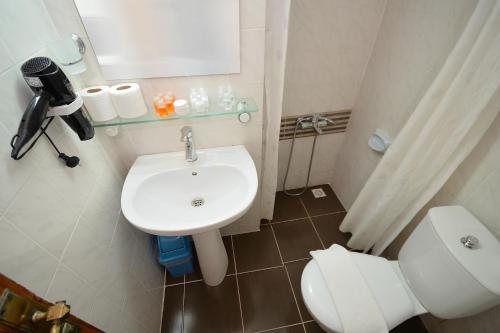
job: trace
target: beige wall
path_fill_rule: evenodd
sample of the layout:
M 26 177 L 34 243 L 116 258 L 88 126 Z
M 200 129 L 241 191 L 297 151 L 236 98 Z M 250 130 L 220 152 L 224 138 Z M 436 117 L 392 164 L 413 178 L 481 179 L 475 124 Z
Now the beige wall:
M 252 156 L 261 180 L 263 111 L 264 59 L 265 39 L 265 18 L 266 0 L 240 0 L 240 16 L 241 74 L 142 79 L 131 80 L 140 84 L 146 103 L 150 104 L 155 94 L 159 92 L 172 91 L 179 98 L 187 98 L 191 87 L 205 87 L 212 99 L 216 96 L 218 85 L 231 85 L 238 96 L 255 98 L 259 107 L 259 112 L 252 115 L 251 121 L 246 124 L 240 123 L 235 116 L 172 121 L 153 124 L 126 126 L 121 127 L 118 137 L 108 137 L 104 142 L 105 149 L 111 155 L 122 161 L 122 171 L 126 172 L 138 155 L 185 150 L 184 144 L 180 140 L 180 130 L 182 126 L 189 125 L 193 127 L 195 143 L 198 148 L 206 148 L 244 144 Z M 49 10 L 59 31 L 72 31 L 85 35 L 77 12 L 72 1 L 58 0 L 44 0 L 48 5 Z M 238 221 L 223 229 L 223 233 L 238 233 L 258 230 L 261 216 L 260 188 L 258 196 L 249 212 Z M 115 84 L 123 81 L 105 81 L 102 77 L 94 55 L 91 52 L 85 57 L 90 70 L 82 76 L 86 86 L 98 84 Z
M 76 315 L 108 332 L 158 332 L 160 324 L 164 270 L 157 264 L 147 235 L 131 227 L 120 214 L 120 196 L 123 179 L 119 161 L 108 158 L 98 137 L 82 143 L 68 127 L 57 119 L 49 129 L 50 134 L 61 150 L 69 155 L 79 155 L 82 165 L 70 170 L 57 159 L 57 155 L 44 136 L 20 162 L 10 159 L 10 141 L 33 94 L 21 76 L 20 67 L 25 60 L 34 56 L 47 55 L 46 42 L 57 37 L 58 33 L 43 2 L 39 0 L 4 1 L 0 3 L 0 102 L 0 271 L 40 296 L 52 301 L 67 300 Z
M 350 207 L 371 173 L 382 156 L 372 150 L 367 146 L 368 137 L 379 127 L 395 138 L 398 133 L 438 72 L 462 31 L 475 5 L 475 1 L 470 0 L 410 1 L 388 0 L 376 42 L 356 101 L 346 135 L 336 162 L 332 179 L 332 184 L 341 201 L 346 207 Z
M 428 1 L 404 1 L 389 0 L 377 39 L 353 113 L 351 122 L 339 155 L 332 180 L 334 189 L 347 208 L 351 205 L 381 157 L 369 149 L 366 143 L 370 134 L 377 128 L 382 128 L 395 137 L 436 75 L 463 29 L 477 1 L 464 0 Z M 495 121 L 475 149 L 456 171 L 441 190 L 396 240 L 387 251 L 388 256 L 395 259 L 402 244 L 424 215 L 428 208 L 433 206 L 458 204 L 466 207 L 492 231 L 500 239 L 500 222 L 498 218 L 498 210 L 500 200 L 500 116 Z M 498 332 L 500 328 L 500 307 L 475 316 L 462 319 L 442 321 L 429 315 L 424 315 L 423 319 L 431 332 L 448 333 Z
M 382 17 L 386 0 L 366 1 L 358 0 L 291 0 L 283 109 L 283 116 L 311 114 L 352 108 L 360 87 Z M 329 183 L 333 172 L 338 150 L 344 138 L 344 134 L 330 134 L 323 136 L 318 140 L 312 172 L 311 185 Z M 312 142 L 311 138 L 297 139 L 296 149 L 287 184 L 288 188 L 301 187 L 305 184 Z M 281 189 L 289 153 L 290 140 L 280 141 L 279 154 L 278 188 Z

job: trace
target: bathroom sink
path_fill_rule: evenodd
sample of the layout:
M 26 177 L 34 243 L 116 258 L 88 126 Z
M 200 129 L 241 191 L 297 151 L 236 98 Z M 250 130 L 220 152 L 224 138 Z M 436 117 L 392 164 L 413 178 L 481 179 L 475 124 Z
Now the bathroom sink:
M 256 169 L 252 159 L 243 145 L 197 150 L 198 158 L 194 163 L 186 161 L 184 152 L 167 153 L 139 156 L 132 166 L 126 178 L 122 191 L 121 204 L 123 213 L 130 223 L 141 230 L 154 235 L 171 236 L 192 235 L 194 240 L 205 281 L 212 285 L 220 283 L 224 277 L 227 266 L 227 255 L 218 229 L 238 219 L 249 209 L 256 195 L 258 184 Z M 204 272 L 203 265 L 214 266 L 213 256 L 226 256 L 224 274 L 220 276 L 221 272 L 217 273 L 215 278 L 210 278 L 208 272 Z M 205 255 L 209 263 L 202 262 Z M 224 266 L 222 261 L 220 270 Z

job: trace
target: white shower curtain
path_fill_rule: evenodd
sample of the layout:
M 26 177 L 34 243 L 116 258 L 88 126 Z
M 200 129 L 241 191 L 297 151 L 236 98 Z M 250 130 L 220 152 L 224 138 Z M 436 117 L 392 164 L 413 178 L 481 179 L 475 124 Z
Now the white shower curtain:
M 480 0 L 477 5 L 464 31 L 440 72 L 397 137 L 380 162 L 359 194 L 341 225 L 339 230 L 353 233 L 347 246 L 366 251 L 373 247 L 373 254 L 380 255 L 417 213 L 440 189 L 459 165 L 473 149 L 494 119 L 500 108 L 500 0 Z

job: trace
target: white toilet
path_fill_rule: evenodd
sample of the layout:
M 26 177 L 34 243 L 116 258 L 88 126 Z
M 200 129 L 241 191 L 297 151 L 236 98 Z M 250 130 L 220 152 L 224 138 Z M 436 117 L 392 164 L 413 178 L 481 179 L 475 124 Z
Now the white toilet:
M 354 252 L 349 253 L 363 276 L 385 319 L 388 329 L 392 329 L 410 317 L 428 312 L 439 318 L 448 319 L 470 316 L 500 304 L 500 242 L 471 214 L 461 206 L 433 207 L 407 240 L 399 253 L 399 261 L 389 261 L 383 258 Z M 317 263 L 312 259 L 306 266 L 302 274 L 301 287 L 304 301 L 310 313 L 322 328 L 328 332 L 343 332 L 343 327 L 336 310 L 335 302 L 332 298 Z

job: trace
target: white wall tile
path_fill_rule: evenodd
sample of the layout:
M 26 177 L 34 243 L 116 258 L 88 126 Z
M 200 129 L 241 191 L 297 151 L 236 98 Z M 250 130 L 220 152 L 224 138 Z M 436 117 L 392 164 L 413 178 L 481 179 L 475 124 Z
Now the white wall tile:
M 264 83 L 264 56 L 265 34 L 264 28 L 259 28 L 257 29 L 245 29 L 241 30 L 240 60 L 241 66 L 240 74 L 231 76 L 232 80 L 241 83 Z
M 55 37 L 56 33 L 55 29 L 42 1 L 38 0 L 20 0 L 16 1 L 6 1 L 1 4 L 0 19 L 3 28 L 0 31 L 0 35 L 5 42 L 15 62 L 20 62 L 39 50 L 44 47 L 45 42 Z
M 51 184 L 46 181 L 43 173 L 36 169 L 32 176 L 16 197 L 12 205 L 7 211 L 5 215 L 8 219 L 29 235 L 56 257 L 60 258 L 72 232 L 80 212 L 75 210 L 75 207 L 68 202 L 65 197 L 67 194 L 53 191 Z
M 377 34 L 386 0 L 367 1 L 322 0 L 298 0 L 291 3 L 283 107 L 283 115 L 302 115 L 353 108 Z M 321 183 L 330 183 L 336 160 L 339 144 L 333 144 L 334 149 L 329 150 L 326 143 L 317 149 L 312 175 L 312 184 Z M 302 187 L 306 180 L 310 147 L 310 139 L 298 139 L 296 148 L 295 167 L 291 168 L 288 188 Z M 289 143 L 281 141 L 278 183 L 281 190 L 288 155 Z
M 3 217 L 0 221 L 0 266 L 3 273 L 18 283 L 29 288 L 34 293 L 40 296 L 44 295 L 56 270 L 57 264 L 57 260 L 37 245 L 30 239 L 18 230 L 9 222 Z
M 146 290 L 138 290 L 135 292 L 130 294 L 125 304 L 124 311 L 128 316 L 136 318 L 139 322 L 151 331 L 153 331 L 155 327 L 161 320 L 162 298 L 163 288 L 158 288 L 160 289 L 150 291 Z
M 32 162 L 28 159 L 18 161 L 14 161 L 10 156 L 11 151 L 10 142 L 12 136 L 0 123 L 0 157 L 3 161 L 0 165 L 0 182 L 1 186 L 0 197 L 0 216 L 4 213 L 16 194 L 21 188 L 27 180 L 33 171 L 35 167 Z
M 136 279 L 128 272 L 123 271 L 119 273 L 110 272 L 104 279 L 92 284 L 97 290 L 98 293 L 106 295 L 106 298 L 112 303 L 123 305 L 125 301 L 129 294 L 133 293 L 139 289 L 144 288 L 140 282 Z
M 383 13 L 385 0 L 367 2 L 363 1 L 348 1 L 298 0 L 291 3 L 285 83 L 284 106 L 284 115 L 296 115 L 352 108 L 358 92 Z
M 265 27 L 265 18 L 266 0 L 240 0 L 240 29 L 255 28 L 261 28 Z
M 55 302 L 64 300 L 71 305 L 71 313 L 84 320 L 89 320 L 91 317 L 92 308 L 94 300 L 95 291 L 75 274 L 60 264 L 57 270 L 50 287 L 45 298 L 51 302 Z
M 95 296 L 91 316 L 89 322 L 95 326 L 106 332 L 111 332 L 114 322 L 116 322 L 122 313 L 121 311 L 122 305 L 111 302 L 105 293 L 97 293 Z
M 309 185 L 311 186 L 329 183 L 332 175 L 335 171 L 333 167 L 337 158 L 337 154 L 343 142 L 344 133 L 322 135 L 318 136 L 311 171 L 311 175 Z M 301 188 L 306 184 L 307 176 L 313 141 L 313 137 L 307 137 L 305 138 L 298 138 L 295 143 L 293 157 L 290 164 L 289 173 L 287 180 L 287 189 Z M 278 190 L 282 190 L 291 146 L 292 140 L 280 140 L 278 171 Z
M 77 273 L 88 282 L 92 283 L 106 279 L 109 268 L 109 244 L 112 234 L 106 235 L 106 229 L 98 232 L 88 228 L 80 223 L 77 227 L 73 236 L 64 255 L 63 263 Z M 104 238 L 108 238 L 107 243 Z M 115 222 L 117 217 L 116 213 Z
M 0 73 L 1 73 L 10 67 L 14 64 L 12 57 L 3 41 L 3 40 L 0 39 Z
M 136 237 L 136 242 L 131 257 L 130 274 L 147 289 L 158 288 L 164 284 L 164 267 L 159 265 L 157 261 L 157 256 L 152 245 L 150 235 L 142 233 Z

